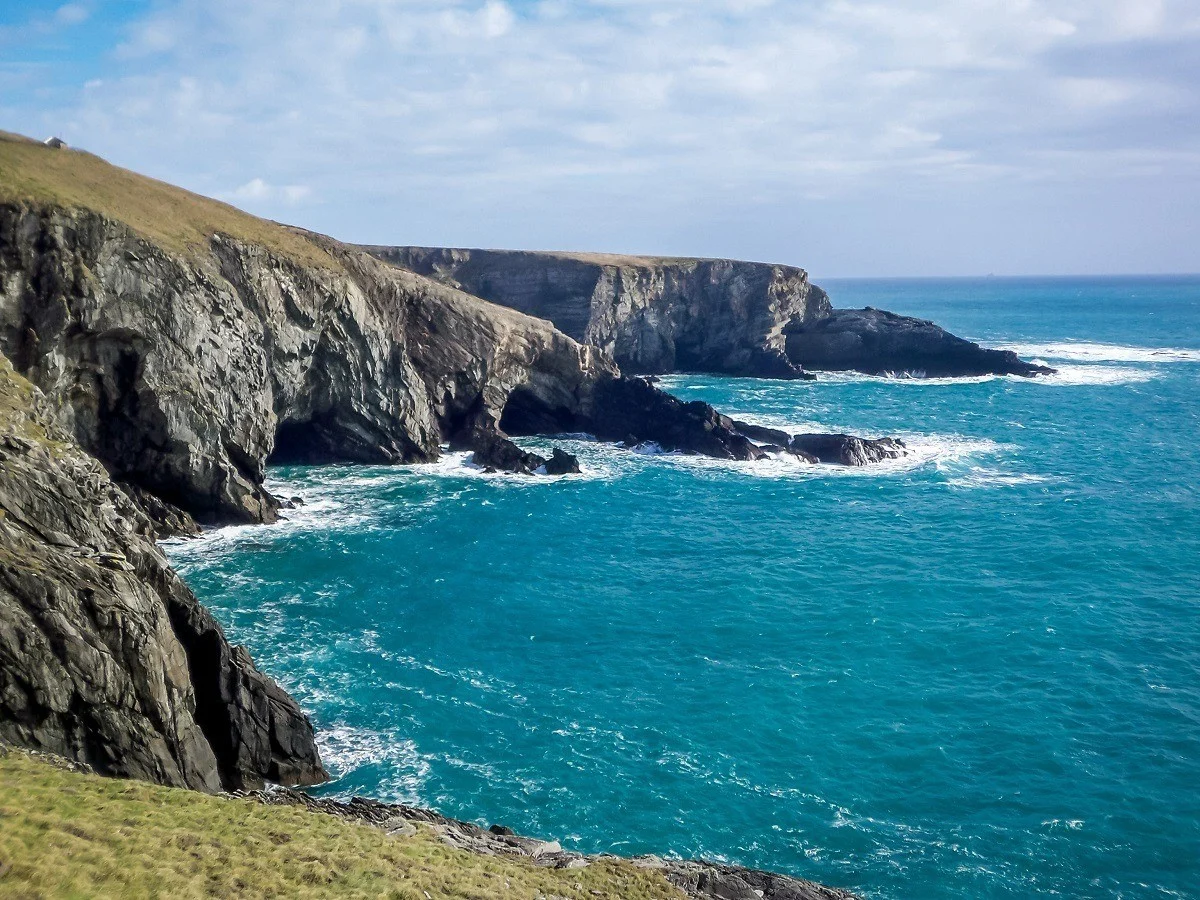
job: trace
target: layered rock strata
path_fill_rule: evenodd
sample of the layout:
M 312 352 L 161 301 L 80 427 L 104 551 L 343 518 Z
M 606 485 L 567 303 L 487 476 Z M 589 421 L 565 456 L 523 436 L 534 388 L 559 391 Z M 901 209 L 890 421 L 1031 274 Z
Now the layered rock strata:
M 380 258 L 485 299 L 550 321 L 575 340 L 604 349 L 627 373 L 712 372 L 759 377 L 805 378 L 803 371 L 786 358 L 782 329 L 788 322 L 816 320 L 832 311 L 826 293 L 809 282 L 806 271 L 794 267 L 729 260 L 679 259 L 606 255 L 373 246 L 365 248 Z
M 698 372 L 769 378 L 807 378 L 811 371 L 851 370 L 866 373 L 937 377 L 992 374 L 1035 375 L 1052 373 L 1050 369 L 1021 361 L 1012 352 L 986 349 L 950 334 L 932 323 L 876 310 L 833 310 L 827 293 L 810 282 L 802 268 L 728 260 L 683 259 L 587 254 L 371 246 L 364 249 L 382 259 L 486 299 L 550 321 L 577 340 L 605 349 L 625 371 L 641 373 Z
M 84 761 L 98 771 L 209 791 L 261 786 L 266 781 L 284 784 L 311 784 L 326 780 L 310 723 L 291 698 L 255 667 L 244 649 L 230 646 L 217 623 L 173 572 L 155 544 L 152 524 L 96 461 L 83 452 L 57 426 L 45 399 L 0 356 L 0 740 Z

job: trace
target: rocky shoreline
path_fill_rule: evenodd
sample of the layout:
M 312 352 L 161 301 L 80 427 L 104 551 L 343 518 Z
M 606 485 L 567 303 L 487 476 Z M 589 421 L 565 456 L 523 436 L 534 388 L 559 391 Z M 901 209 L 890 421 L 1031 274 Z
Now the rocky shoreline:
M 294 806 L 383 829 L 389 835 L 410 836 L 419 828 L 430 829 L 447 845 L 476 854 L 524 859 L 538 866 L 570 870 L 584 869 L 598 860 L 616 858 L 608 854 L 590 855 L 563 849 L 558 841 L 525 837 L 504 826 L 494 825 L 489 828 L 450 818 L 427 809 L 357 797 L 347 801 L 319 798 L 298 790 L 278 789 L 233 794 L 269 805 Z M 636 866 L 657 871 L 691 900 L 857 900 L 854 894 L 801 879 L 748 868 L 700 860 L 680 860 L 649 855 L 627 858 Z

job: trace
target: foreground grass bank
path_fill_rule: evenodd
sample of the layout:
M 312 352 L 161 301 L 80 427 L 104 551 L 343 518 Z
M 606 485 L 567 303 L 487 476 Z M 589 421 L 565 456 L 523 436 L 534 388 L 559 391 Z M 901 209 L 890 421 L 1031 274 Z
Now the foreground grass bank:
M 0 898 L 27 898 L 278 897 L 301 898 L 540 898 L 679 898 L 683 895 L 658 874 L 619 860 L 602 860 L 580 870 L 545 869 L 520 860 L 481 856 L 449 848 L 428 832 L 396 838 L 377 828 L 294 807 L 275 806 L 75 772 L 44 759 L 0 746 Z

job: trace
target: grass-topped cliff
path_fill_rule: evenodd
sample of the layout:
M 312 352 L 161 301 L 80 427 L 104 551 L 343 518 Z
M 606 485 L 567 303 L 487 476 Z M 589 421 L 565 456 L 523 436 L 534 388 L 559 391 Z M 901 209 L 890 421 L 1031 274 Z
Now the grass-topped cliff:
M 295 807 L 275 806 L 81 773 L 54 761 L 0 747 L 0 896 L 14 898 L 284 897 L 289 898 L 488 898 L 493 897 L 652 900 L 683 897 L 661 874 L 618 860 L 601 860 L 582 869 L 559 870 L 539 867 L 525 860 L 483 856 L 449 847 L 423 828 L 410 835 L 389 835 L 386 830 Z
M 251 215 L 232 206 L 113 165 L 90 153 L 66 148 L 56 149 L 22 136 L 0 130 L 0 202 L 23 203 L 44 207 L 88 210 L 125 225 L 140 236 L 169 250 L 193 255 L 207 250 L 213 234 L 225 234 L 246 242 L 265 246 L 297 262 L 319 266 L 338 267 L 329 255 L 298 232 Z

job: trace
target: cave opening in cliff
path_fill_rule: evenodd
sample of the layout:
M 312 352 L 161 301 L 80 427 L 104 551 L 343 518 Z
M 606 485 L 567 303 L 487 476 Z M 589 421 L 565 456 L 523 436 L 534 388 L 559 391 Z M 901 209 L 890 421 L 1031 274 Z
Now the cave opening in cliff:
M 318 416 L 304 421 L 286 421 L 279 424 L 276 431 L 274 447 L 267 461 L 267 465 L 317 464 L 338 461 L 332 450 L 330 438 L 330 423 L 327 416 Z
M 579 430 L 579 423 L 576 415 L 564 406 L 552 406 L 540 398 L 528 387 L 518 387 L 512 391 L 502 412 L 500 423 L 500 428 L 506 433 L 513 436 L 568 433 Z

